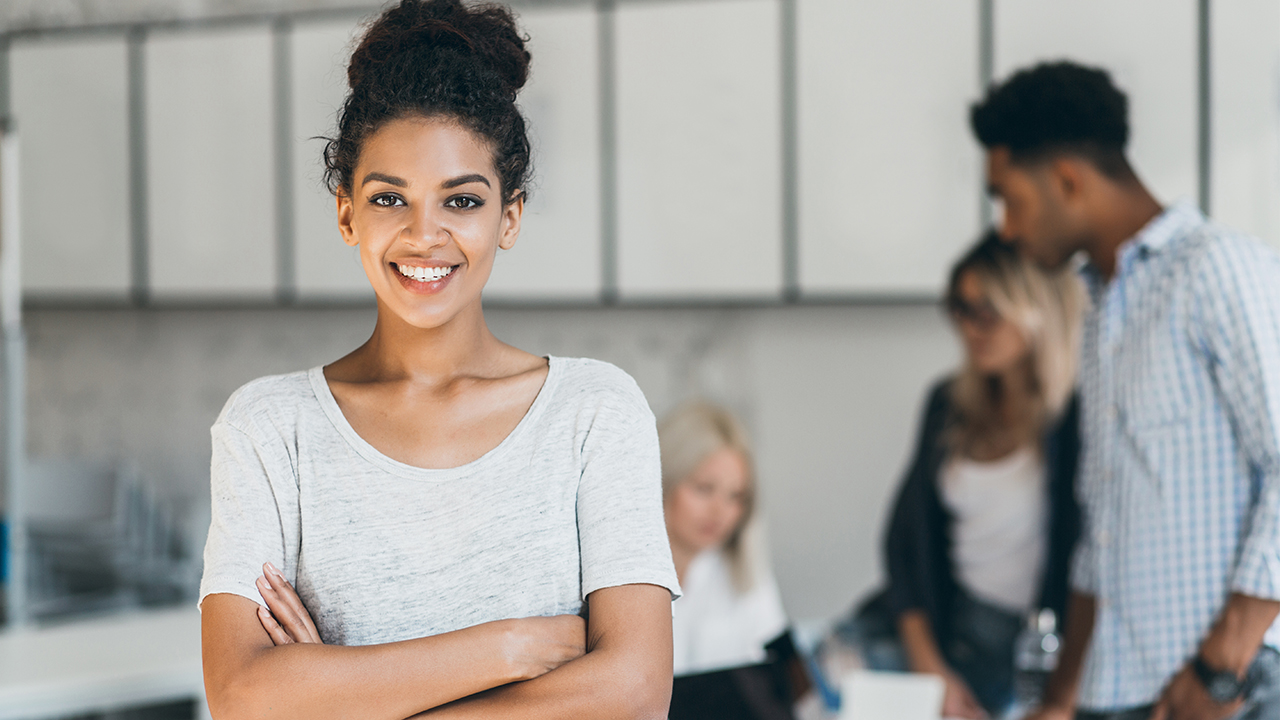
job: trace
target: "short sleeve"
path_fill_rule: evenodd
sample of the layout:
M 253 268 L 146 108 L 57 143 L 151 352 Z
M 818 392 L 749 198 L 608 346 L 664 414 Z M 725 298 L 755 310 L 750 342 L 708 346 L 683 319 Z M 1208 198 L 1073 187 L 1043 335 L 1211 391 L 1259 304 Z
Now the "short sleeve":
M 232 593 L 264 604 L 255 584 L 265 562 L 272 562 L 289 578 L 295 578 L 300 544 L 300 519 L 296 478 L 282 441 L 263 443 L 221 419 L 212 427 L 211 498 L 211 523 L 204 553 L 204 570 L 199 594 L 200 602 L 211 593 Z
M 659 447 L 655 419 L 637 386 L 624 374 L 625 385 L 602 391 L 582 447 L 582 467 L 577 496 L 577 508 L 583 599 L 600 588 L 639 583 L 659 585 L 671 591 L 673 599 L 680 595 L 663 516 Z

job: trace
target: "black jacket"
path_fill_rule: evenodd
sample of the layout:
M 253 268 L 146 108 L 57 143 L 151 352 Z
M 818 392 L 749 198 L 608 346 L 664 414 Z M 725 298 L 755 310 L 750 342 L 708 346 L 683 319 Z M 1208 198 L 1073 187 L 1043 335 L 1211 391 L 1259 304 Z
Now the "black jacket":
M 939 645 L 943 645 L 949 640 L 952 603 L 959 587 L 951 560 L 951 524 L 953 520 L 941 501 L 938 484 L 941 469 L 947 457 L 944 434 L 951 412 L 950 380 L 944 380 L 932 388 L 913 460 L 897 496 L 883 544 L 889 585 L 863 607 L 878 605 L 894 620 L 907 610 L 923 610 L 928 617 Z M 1047 435 L 1043 446 L 1048 477 L 1049 533 L 1046 563 L 1039 596 L 1039 607 L 1053 609 L 1061 620 L 1065 611 L 1071 555 L 1081 530 L 1081 515 L 1074 491 L 1080 445 L 1078 399 L 1074 396 L 1060 419 Z

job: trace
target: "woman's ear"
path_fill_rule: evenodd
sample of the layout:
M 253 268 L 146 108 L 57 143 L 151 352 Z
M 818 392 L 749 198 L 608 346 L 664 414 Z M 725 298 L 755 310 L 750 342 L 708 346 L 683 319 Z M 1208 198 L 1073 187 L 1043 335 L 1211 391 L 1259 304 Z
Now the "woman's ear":
M 349 246 L 356 247 L 359 241 L 356 237 L 352 226 L 354 205 L 349 195 L 344 190 L 339 190 L 336 195 L 336 202 L 338 225 L 344 241 Z
M 503 209 L 503 222 L 502 233 L 499 239 L 499 247 L 505 250 L 510 250 L 516 242 L 520 231 L 525 197 L 525 193 L 521 191 L 513 201 L 505 205 Z

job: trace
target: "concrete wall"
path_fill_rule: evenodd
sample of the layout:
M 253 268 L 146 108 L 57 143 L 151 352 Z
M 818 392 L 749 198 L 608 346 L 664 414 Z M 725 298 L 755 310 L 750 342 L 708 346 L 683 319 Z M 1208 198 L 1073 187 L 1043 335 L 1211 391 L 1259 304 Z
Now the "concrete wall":
M 925 385 L 955 362 L 958 352 L 940 313 L 933 306 L 869 306 L 730 309 L 647 309 L 493 310 L 487 316 L 497 336 L 534 353 L 594 357 L 615 363 L 635 376 L 659 416 L 690 396 L 720 400 L 741 413 L 755 437 L 770 546 L 788 610 L 800 619 L 827 618 L 845 607 L 877 578 L 879 537 L 885 505 L 905 462 Z M 207 524 L 209 426 L 232 390 L 252 378 L 327 363 L 358 345 L 372 328 L 372 309 L 291 309 L 225 310 L 36 310 L 29 313 L 29 438 L 32 455 L 60 455 L 129 463 L 187 514 L 195 537 Z

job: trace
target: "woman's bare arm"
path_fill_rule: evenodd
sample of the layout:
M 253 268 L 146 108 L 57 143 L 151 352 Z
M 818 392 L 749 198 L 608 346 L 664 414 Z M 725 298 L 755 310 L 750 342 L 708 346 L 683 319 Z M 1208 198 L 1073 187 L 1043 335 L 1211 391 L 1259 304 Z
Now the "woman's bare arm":
M 986 718 L 987 714 L 965 681 L 947 663 L 937 643 L 930 621 L 925 613 L 919 610 L 908 610 L 900 615 L 897 624 L 900 638 L 911 669 L 915 672 L 935 674 L 941 676 L 945 684 L 943 715 L 947 717 L 966 718 Z
M 583 653 L 585 637 L 582 620 L 575 616 L 499 621 L 431 637 L 373 646 L 347 647 L 298 642 L 277 646 L 265 630 L 257 603 L 234 594 L 213 594 L 202 603 L 202 645 L 206 689 L 211 712 L 219 720 L 250 718 L 358 718 L 397 720 L 503 684 L 534 677 Z
M 505 686 L 423 713 L 422 720 L 471 718 L 537 720 L 543 718 L 560 718 L 621 720 L 629 718 L 658 720 L 667 716 L 672 686 L 672 653 L 671 596 L 667 589 L 653 585 L 638 584 L 599 589 L 588 596 L 587 654 L 533 680 Z

